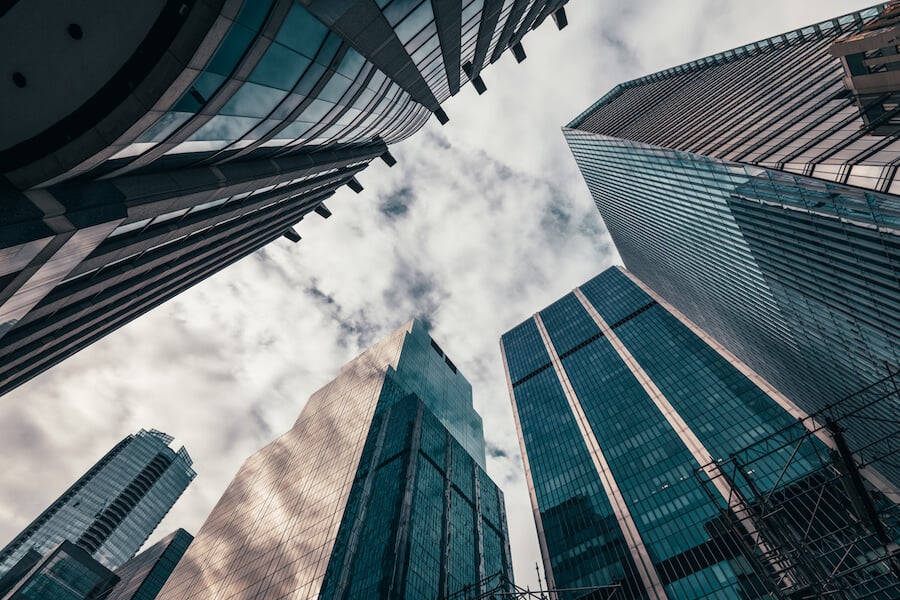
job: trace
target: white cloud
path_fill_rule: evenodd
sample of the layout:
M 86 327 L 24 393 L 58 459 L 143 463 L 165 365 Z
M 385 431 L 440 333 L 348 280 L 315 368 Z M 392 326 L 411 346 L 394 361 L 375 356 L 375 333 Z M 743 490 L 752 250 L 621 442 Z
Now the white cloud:
M 759 0 L 753 3 L 573 0 L 568 8 L 570 27 L 559 33 L 550 20 L 523 41 L 529 58 L 519 65 L 508 54 L 483 73 L 489 92 L 479 97 L 468 87 L 445 105 L 451 123 L 441 128 L 434 119 L 416 136 L 392 149 L 400 164 L 392 169 L 376 162 L 359 177 L 366 189 L 360 196 L 344 190 L 328 203 L 335 215 L 326 222 L 313 214 L 297 227 L 304 239 L 297 246 L 281 239 L 109 336 L 3 398 L 0 413 L 0 543 L 11 538 L 119 439 L 144 426 L 169 432 L 192 453 L 199 476 L 152 539 L 180 526 L 195 533 L 245 457 L 291 426 L 307 397 L 361 350 L 415 315 L 433 323 L 432 333 L 471 382 L 493 456 L 488 459 L 489 472 L 505 490 L 516 570 L 521 584 L 535 585 L 533 564 L 540 559 L 498 347 L 501 334 L 614 262 L 613 249 L 562 137 L 559 128 L 620 81 L 862 7 L 863 2 Z

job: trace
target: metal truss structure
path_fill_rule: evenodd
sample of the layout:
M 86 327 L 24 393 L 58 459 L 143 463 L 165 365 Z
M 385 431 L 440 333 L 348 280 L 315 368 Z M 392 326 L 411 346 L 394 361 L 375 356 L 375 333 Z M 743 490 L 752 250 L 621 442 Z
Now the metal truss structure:
M 545 588 L 540 580 L 540 572 L 538 571 L 539 586 L 537 590 L 519 586 L 511 582 L 500 573 L 486 577 L 475 585 L 465 587 L 461 590 L 448 596 L 445 600 L 557 600 L 561 597 L 576 597 L 580 600 L 626 600 L 621 584 L 573 588 Z
M 721 510 L 707 525 L 711 536 L 733 550 L 732 567 L 744 571 L 744 589 L 753 599 L 814 600 L 892 600 L 900 598 L 900 494 L 883 475 L 900 473 L 900 390 L 897 385 L 898 373 L 893 373 L 872 385 L 746 447 L 728 457 L 702 467 L 695 472 L 710 498 Z M 517 586 L 498 573 L 448 596 L 445 600 L 625 600 L 627 596 L 622 584 L 569 589 L 548 589 L 540 582 L 537 590 Z M 863 421 L 869 432 L 865 444 L 848 440 L 844 430 Z
M 900 466 L 900 397 L 894 373 L 868 387 L 791 426 L 766 437 L 723 460 L 705 466 L 696 473 L 711 499 L 720 506 L 720 522 L 712 525 L 730 530 L 766 590 L 760 598 L 809 599 L 900 599 L 900 512 L 895 489 L 872 473 L 895 473 Z M 846 424 L 864 422 L 873 434 L 866 443 L 853 448 L 845 436 Z M 724 483 L 731 495 L 725 499 L 720 491 Z

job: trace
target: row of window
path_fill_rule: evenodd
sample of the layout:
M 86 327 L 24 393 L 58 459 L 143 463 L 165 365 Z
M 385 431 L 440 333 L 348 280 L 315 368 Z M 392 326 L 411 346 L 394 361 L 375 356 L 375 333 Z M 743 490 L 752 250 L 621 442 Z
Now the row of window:
M 829 46 L 841 32 L 858 29 L 862 21 L 877 14 L 871 9 L 858 14 L 820 24 L 625 84 L 573 123 L 586 130 L 715 157 L 787 170 L 806 175 L 884 191 L 891 189 L 900 151 L 893 143 L 863 125 L 858 108 L 844 91 L 841 61 L 828 53 Z
M 256 41 L 273 2 L 246 2 L 204 69 L 196 77 L 189 89 L 138 138 L 115 154 L 102 171 L 126 172 L 146 165 L 162 156 L 191 155 L 187 160 L 221 162 L 248 155 L 264 157 L 322 145 L 366 142 L 376 137 L 390 143 L 404 139 L 423 125 L 431 113 L 416 102 L 401 88 L 301 6 L 295 3 L 269 46 L 244 81 L 242 61 Z M 446 99 L 451 93 L 431 0 L 378 2 L 389 24 L 439 101 Z M 483 0 L 469 0 L 461 9 L 461 45 L 459 49 L 461 66 L 472 61 L 483 15 Z M 228 81 L 243 81 L 219 109 L 209 109 Z M 505 3 L 496 27 L 493 42 L 505 26 L 512 2 Z

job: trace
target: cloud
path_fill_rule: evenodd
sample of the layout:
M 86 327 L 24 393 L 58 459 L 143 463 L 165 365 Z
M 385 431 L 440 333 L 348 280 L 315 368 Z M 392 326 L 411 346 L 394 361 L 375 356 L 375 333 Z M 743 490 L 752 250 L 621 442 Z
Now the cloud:
M 490 444 L 487 444 L 487 455 L 492 458 L 497 459 L 504 458 L 508 458 L 507 452 L 501 448 Z
M 387 197 L 380 203 L 380 210 L 388 220 L 402 217 L 407 215 L 411 205 L 415 200 L 409 187 L 403 187 L 394 194 Z
M 483 416 L 489 449 L 488 470 L 505 492 L 516 572 L 522 585 L 535 585 L 533 566 L 539 553 L 498 343 L 501 334 L 618 260 L 614 250 L 559 129 L 619 82 L 866 5 L 862 2 L 781 2 L 762 0 L 751 3 L 573 0 L 568 7 L 570 27 L 559 33 L 550 21 L 524 39 L 529 59 L 519 65 L 507 54 L 483 73 L 489 91 L 481 97 L 468 87 L 444 106 L 451 122 L 442 127 L 432 118 L 424 130 L 391 150 L 399 162 L 393 169 L 377 161 L 359 176 L 366 189 L 360 196 L 343 190 L 328 202 L 334 214 L 328 221 L 311 215 L 297 226 L 304 239 L 297 245 L 280 239 L 48 371 L 0 400 L 0 504 L 0 544 L 17 533 L 118 440 L 142 427 L 164 430 L 189 449 L 199 475 L 150 541 L 182 526 L 195 534 L 245 458 L 291 426 L 310 394 L 333 378 L 343 364 L 414 315 L 428 321 L 433 336 L 473 385 L 475 407 Z

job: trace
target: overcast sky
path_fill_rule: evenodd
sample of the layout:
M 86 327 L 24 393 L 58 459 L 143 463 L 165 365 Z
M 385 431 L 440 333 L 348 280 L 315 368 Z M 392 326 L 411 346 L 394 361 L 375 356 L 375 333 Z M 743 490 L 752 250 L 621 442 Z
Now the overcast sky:
M 539 553 L 499 351 L 499 335 L 618 260 L 559 129 L 617 83 L 870 5 L 850 0 L 678 0 L 570 0 L 569 27 L 559 33 L 550 19 L 523 41 L 529 59 L 518 65 L 509 53 L 482 73 L 489 91 L 481 97 L 468 87 L 444 105 L 451 122 L 442 127 L 434 119 L 410 140 L 391 148 L 399 162 L 392 170 L 377 161 L 359 177 L 366 189 L 360 195 L 341 190 L 328 204 L 334 215 L 326 221 L 313 214 L 296 227 L 304 239 L 297 245 L 281 239 L 126 326 L 0 400 L 0 547 L 12 538 L 117 441 L 142 427 L 164 430 L 189 449 L 199 475 L 151 539 L 155 540 L 180 526 L 195 534 L 245 458 L 290 427 L 310 394 L 334 377 L 341 365 L 415 315 L 433 324 L 431 333 L 473 385 L 475 407 L 484 416 L 489 472 L 506 494 L 517 583 L 533 586 Z

